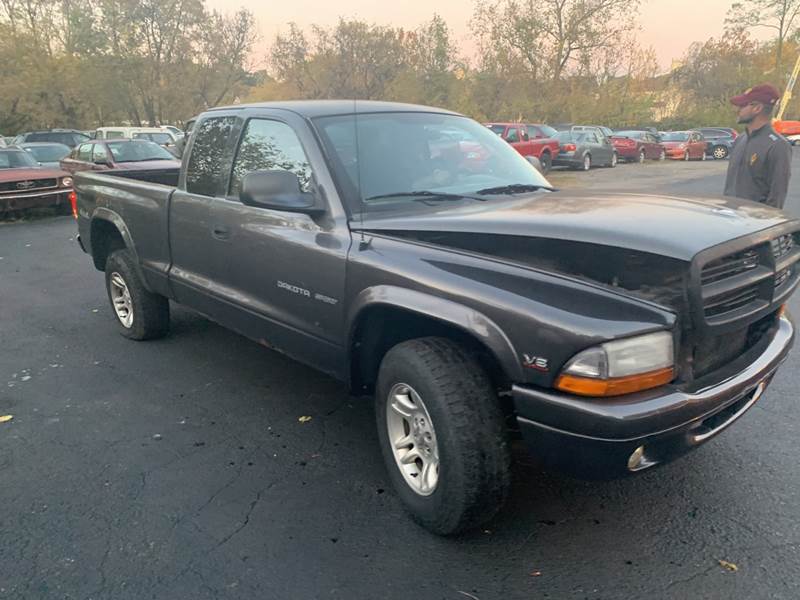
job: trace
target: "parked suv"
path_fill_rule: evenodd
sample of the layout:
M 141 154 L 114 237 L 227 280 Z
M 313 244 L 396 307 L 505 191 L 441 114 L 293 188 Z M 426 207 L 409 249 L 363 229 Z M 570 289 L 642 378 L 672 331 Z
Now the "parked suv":
M 77 130 L 61 129 L 48 130 L 29 132 L 18 135 L 14 140 L 14 145 L 32 142 L 50 142 L 63 144 L 72 148 L 83 142 L 90 140 L 90 137 Z
M 738 135 L 735 130 L 719 128 L 699 128 L 698 130 L 703 136 L 707 142 L 706 154 L 716 159 L 727 159 Z

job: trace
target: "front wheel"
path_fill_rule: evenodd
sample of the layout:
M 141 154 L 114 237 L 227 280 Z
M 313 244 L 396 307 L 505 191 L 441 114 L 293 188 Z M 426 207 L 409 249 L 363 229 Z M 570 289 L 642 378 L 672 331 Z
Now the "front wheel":
M 413 519 L 435 534 L 449 535 L 475 527 L 491 519 L 505 503 L 510 483 L 510 455 L 502 412 L 490 380 L 476 359 L 461 346 L 447 339 L 428 337 L 400 343 L 388 352 L 381 363 L 376 391 L 376 416 L 379 440 L 387 469 L 395 490 Z
M 641 165 L 642 164 L 645 162 L 646 158 L 646 154 L 644 149 L 643 149 L 639 152 L 638 161 Z
M 684 154 L 683 160 L 688 162 L 690 159 L 690 155 L 688 149 Z
M 663 161 L 666 160 L 666 151 L 663 149 L 661 149 L 659 155 L 658 159 L 659 161 Z
M 137 272 L 134 260 L 128 250 L 117 250 L 108 257 L 105 268 L 105 276 L 107 292 L 121 334 L 125 337 L 136 340 L 152 339 L 164 336 L 168 332 L 170 316 L 168 299 L 147 290 Z
M 612 155 L 611 161 L 609 165 L 609 167 L 613 168 L 617 166 L 618 162 L 618 156 L 616 152 L 613 152 Z

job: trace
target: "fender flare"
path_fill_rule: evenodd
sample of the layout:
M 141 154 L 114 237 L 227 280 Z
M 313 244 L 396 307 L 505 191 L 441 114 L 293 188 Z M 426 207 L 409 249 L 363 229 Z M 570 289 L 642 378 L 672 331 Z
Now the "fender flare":
M 511 381 L 520 381 L 524 379 L 522 367 L 516 351 L 512 343 L 503 331 L 496 323 L 479 311 L 459 303 L 432 295 L 427 293 L 391 285 L 377 285 L 361 291 L 352 302 L 347 313 L 347 339 L 348 361 L 352 355 L 350 350 L 353 346 L 356 328 L 364 311 L 376 307 L 392 307 L 433 319 L 457 328 L 481 342 L 494 356 Z
M 131 254 L 134 260 L 134 267 L 142 283 L 147 290 L 151 291 L 144 276 L 138 254 L 131 234 L 127 226 L 122 218 L 119 214 L 108 208 L 104 207 L 97 207 L 91 215 L 90 226 L 90 232 L 93 225 L 96 221 L 104 221 L 109 222 L 114 225 L 119 232 L 122 238 L 126 248 Z M 94 241 L 90 235 L 89 247 L 94 261 Z M 101 270 L 103 268 L 97 267 Z

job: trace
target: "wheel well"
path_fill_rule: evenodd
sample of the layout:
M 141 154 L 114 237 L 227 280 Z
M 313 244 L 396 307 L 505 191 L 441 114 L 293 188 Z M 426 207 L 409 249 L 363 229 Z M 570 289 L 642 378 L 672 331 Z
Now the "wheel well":
M 100 271 L 104 271 L 107 258 L 112 252 L 126 247 L 124 240 L 118 228 L 111 222 L 101 219 L 96 219 L 92 222 L 91 229 L 91 251 L 95 267 Z
M 350 348 L 350 380 L 352 392 L 359 394 L 371 394 L 374 390 L 379 368 L 383 358 L 390 349 L 399 343 L 413 339 L 432 336 L 450 339 L 460 344 L 476 356 L 487 372 L 494 385 L 499 389 L 508 388 L 510 383 L 495 355 L 481 342 L 466 331 L 458 327 L 431 317 L 394 307 L 381 306 L 367 309 L 359 318 L 354 330 Z

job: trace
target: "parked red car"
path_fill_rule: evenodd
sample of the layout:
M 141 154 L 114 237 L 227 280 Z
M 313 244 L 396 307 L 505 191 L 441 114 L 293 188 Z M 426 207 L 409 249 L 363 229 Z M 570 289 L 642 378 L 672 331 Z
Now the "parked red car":
M 552 165 L 553 158 L 559 153 L 559 142 L 551 137 L 542 137 L 543 133 L 547 131 L 546 126 L 537 125 L 531 126 L 520 123 L 485 123 L 486 126 L 516 149 L 523 156 L 534 156 L 540 161 L 543 173 L 547 173 Z
M 646 159 L 659 160 L 664 160 L 666 157 L 666 149 L 661 144 L 655 135 L 647 131 L 630 130 L 614 132 L 611 138 L 612 143 L 618 154 L 619 158 L 631 162 L 636 162 L 643 163 Z
M 156 143 L 144 140 L 115 139 L 113 140 L 95 140 L 81 144 L 74 149 L 69 155 L 60 161 L 61 168 L 73 174 L 77 171 L 92 170 L 129 170 L 146 171 L 177 170 L 181 163 L 172 154 Z
M 32 208 L 68 205 L 69 199 L 73 184 L 72 179 L 67 173 L 57 169 L 40 167 L 37 161 L 28 153 L 16 147 L 0 148 L 0 216 L 8 212 Z
M 665 132 L 661 134 L 661 143 L 666 150 L 668 158 L 676 160 L 706 160 L 706 155 L 707 143 L 702 134 L 696 130 L 685 131 Z

